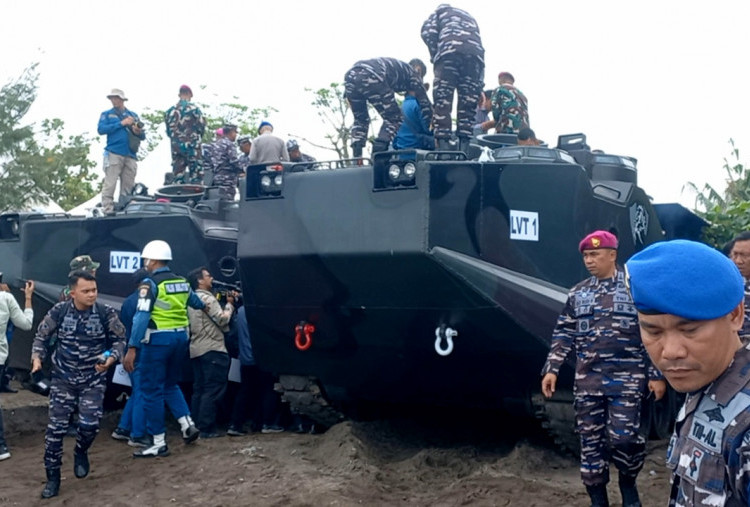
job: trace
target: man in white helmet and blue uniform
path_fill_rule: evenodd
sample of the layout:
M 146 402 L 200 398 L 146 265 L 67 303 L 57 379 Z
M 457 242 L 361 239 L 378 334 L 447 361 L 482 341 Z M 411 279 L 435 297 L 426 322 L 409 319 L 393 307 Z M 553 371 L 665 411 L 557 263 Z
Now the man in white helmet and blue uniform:
M 178 385 L 184 359 L 187 355 L 189 344 L 187 306 L 201 310 L 206 306 L 191 289 L 186 279 L 173 273 L 167 265 L 172 259 L 171 247 L 161 239 L 147 243 L 141 254 L 143 265 L 151 274 L 138 286 L 138 301 L 127 352 L 122 364 L 128 372 L 133 371 L 136 357 L 138 355 L 144 409 L 146 413 L 146 432 L 153 438 L 152 445 L 135 452 L 134 457 L 148 457 L 165 456 L 169 454 L 165 438 L 165 401 L 169 404 L 180 425 L 184 442 L 189 444 L 198 438 L 199 432 L 192 420 L 188 406 Z

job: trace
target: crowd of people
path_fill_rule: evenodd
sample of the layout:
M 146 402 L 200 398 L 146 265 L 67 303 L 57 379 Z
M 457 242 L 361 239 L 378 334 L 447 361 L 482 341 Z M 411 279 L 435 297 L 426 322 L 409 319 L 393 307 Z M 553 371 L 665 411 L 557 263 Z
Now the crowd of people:
M 501 72 L 498 77 L 498 87 L 484 91 L 484 51 L 477 22 L 468 12 L 442 3 L 422 25 L 421 36 L 428 49 L 433 67 L 433 103 L 427 96 L 429 85 L 423 82 L 427 68 L 418 57 L 407 63 L 393 58 L 375 58 L 356 62 L 345 76 L 345 96 L 349 102 L 354 118 L 351 136 L 354 157 L 361 156 L 366 140 L 369 124 L 368 103 L 376 110 L 384 122 L 372 143 L 372 153 L 391 149 L 412 149 L 467 150 L 471 136 L 490 132 L 515 134 L 530 128 L 526 96 L 514 85 L 514 76 L 508 72 Z M 457 118 L 455 132 L 451 115 L 454 97 L 457 96 Z M 402 93 L 405 97 L 400 109 L 396 102 L 395 93 Z
M 260 122 L 257 137 L 240 136 L 237 125 L 227 124 L 213 132 L 213 142 L 203 143 L 206 130 L 206 119 L 197 105 L 192 102 L 193 94 L 188 84 L 179 87 L 177 103 L 166 111 L 164 120 L 171 147 L 172 170 L 164 183 L 204 183 L 218 187 L 220 198 L 230 200 L 235 198 L 239 178 L 243 177 L 248 165 L 280 162 L 313 163 L 316 159 L 301 152 L 298 142 L 292 138 L 286 142 L 273 134 L 273 125 L 267 121 Z M 137 169 L 137 159 L 141 141 L 145 139 L 144 125 L 137 114 L 124 106 L 127 98 L 121 89 L 113 89 L 107 97 L 114 106 L 100 115 L 98 133 L 106 136 L 103 167 L 104 177 L 101 206 L 103 214 L 114 213 L 115 189 L 119 183 L 119 197 L 129 195 L 134 188 Z
M 429 85 L 423 82 L 427 69 L 426 64 L 416 57 L 407 63 L 394 58 L 384 57 L 358 61 L 344 75 L 344 93 L 354 119 L 350 134 L 353 157 L 361 157 L 366 144 L 370 122 L 368 104 L 382 117 L 382 126 L 372 142 L 372 153 L 393 149 L 466 150 L 472 136 L 489 132 L 517 134 L 527 131 L 525 137 L 536 139 L 530 129 L 527 98 L 515 85 L 515 79 L 510 72 L 499 72 L 497 87 L 484 90 L 484 51 L 477 22 L 468 12 L 442 3 L 424 23 L 420 32 L 429 52 L 434 74 L 432 102 L 428 98 Z M 237 125 L 228 124 L 214 131 L 212 142 L 206 144 L 206 119 L 193 100 L 192 88 L 183 84 L 178 90 L 178 102 L 166 111 L 164 120 L 171 147 L 172 170 L 165 183 L 205 183 L 219 187 L 221 199 L 234 200 L 238 183 L 248 165 L 281 162 L 313 163 L 315 158 L 300 152 L 297 140 L 284 141 L 273 134 L 273 125 L 265 120 L 258 126 L 258 137 L 238 136 Z M 137 114 L 125 107 L 126 97 L 122 89 L 114 89 L 107 96 L 113 107 L 102 113 L 98 124 L 98 134 L 107 136 L 103 163 L 104 175 L 101 207 L 105 214 L 113 213 L 115 187 L 119 181 L 120 196 L 128 195 L 134 187 L 139 146 L 145 138 L 144 126 Z M 452 117 L 454 95 L 457 95 L 457 116 L 455 133 Z M 395 93 L 405 94 L 401 106 L 396 102 Z
M 170 455 L 166 439 L 165 406 L 180 426 L 181 436 L 186 445 L 200 439 L 247 435 L 248 430 L 269 433 L 285 431 L 281 400 L 274 388 L 275 378 L 255 365 L 249 331 L 243 308 L 236 310 L 237 291 L 227 291 L 221 305 L 213 288 L 213 278 L 206 267 L 198 267 L 184 278 L 170 271 L 171 248 L 165 241 L 155 240 L 145 245 L 142 252 L 143 267 L 133 274 L 135 291 L 123 301 L 120 311 L 98 301 L 96 270 L 100 266 L 85 254 L 71 260 L 68 284 L 60 294 L 60 301 L 51 308 L 38 325 L 32 347 L 30 371 L 33 379 L 49 371 L 49 421 L 45 435 L 44 464 L 47 480 L 41 496 L 47 498 L 58 496 L 60 488 L 64 438 L 68 433 L 75 437 L 73 472 L 77 478 L 87 477 L 90 469 L 88 451 L 99 431 L 108 371 L 119 362 L 129 374 L 132 390 L 111 438 L 126 442 L 137 450 L 132 455 L 137 458 L 162 457 Z M 34 316 L 31 301 L 35 282 L 27 281 L 24 290 L 27 303 L 22 311 L 6 285 L 0 286 L 0 368 L 4 369 L 12 330 L 5 332 L 10 324 L 25 330 L 31 329 Z M 217 423 L 227 386 L 230 367 L 227 338 L 236 330 L 240 386 L 227 415 L 229 427 L 225 434 Z M 193 378 L 191 403 L 187 401 L 179 384 L 184 362 L 188 357 L 192 366 Z M 0 410 L 0 462 L 11 457 L 4 433 Z M 297 418 L 295 431 L 310 431 L 310 425 Z

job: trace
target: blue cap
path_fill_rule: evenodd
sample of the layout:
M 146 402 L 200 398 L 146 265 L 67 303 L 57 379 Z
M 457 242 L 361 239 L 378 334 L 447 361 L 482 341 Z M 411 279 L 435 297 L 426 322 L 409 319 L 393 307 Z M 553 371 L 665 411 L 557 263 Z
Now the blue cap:
M 633 256 L 626 264 L 629 286 L 636 308 L 644 313 L 669 314 L 692 320 L 711 320 L 727 315 L 744 300 L 744 281 L 738 269 L 730 259 L 718 251 L 702 243 L 684 240 L 674 240 L 653 244 Z
M 272 128 L 273 130 L 273 126 L 270 122 L 266 121 L 262 121 L 259 126 L 258 128 L 259 132 L 263 127 L 268 126 Z

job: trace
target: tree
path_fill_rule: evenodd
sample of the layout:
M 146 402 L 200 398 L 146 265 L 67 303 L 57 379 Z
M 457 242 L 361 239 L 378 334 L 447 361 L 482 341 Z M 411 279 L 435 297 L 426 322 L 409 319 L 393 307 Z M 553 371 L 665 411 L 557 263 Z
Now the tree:
M 318 148 L 335 151 L 339 159 L 348 159 L 350 155 L 349 150 L 350 141 L 349 124 L 352 123 L 349 104 L 344 95 L 344 85 L 333 82 L 326 88 L 320 88 L 316 90 L 305 87 L 305 91 L 310 92 L 314 98 L 311 104 L 315 109 L 322 122 L 326 127 L 327 132 L 324 136 L 331 146 L 320 145 L 302 136 L 295 136 Z M 377 121 L 378 117 L 374 109 L 368 104 L 368 109 L 371 120 L 370 126 L 371 132 L 373 127 L 373 121 Z
M 723 194 L 707 183 L 701 191 L 692 181 L 685 186 L 696 194 L 694 211 L 711 224 L 704 231 L 704 240 L 720 249 L 739 232 L 750 230 L 750 170 L 740 162 L 739 150 L 735 145 L 733 139 L 730 139 L 731 151 L 730 159 L 725 158 L 723 167 L 727 175 L 727 185 Z
M 40 125 L 22 123 L 36 97 L 38 75 L 36 62 L 29 67 L 16 79 L 9 82 L 0 89 L 0 210 L 26 209 L 30 203 L 47 204 L 51 199 L 64 209 L 69 209 L 91 198 L 96 193 L 93 184 L 97 177 L 89 171 L 97 165 L 88 158 L 92 139 L 86 134 L 64 135 L 64 122 L 56 118 L 43 120 Z

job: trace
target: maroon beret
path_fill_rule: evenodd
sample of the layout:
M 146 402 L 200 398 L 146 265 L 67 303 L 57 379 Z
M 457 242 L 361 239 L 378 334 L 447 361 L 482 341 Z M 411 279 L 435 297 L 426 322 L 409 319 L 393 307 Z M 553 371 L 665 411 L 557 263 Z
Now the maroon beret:
M 587 235 L 579 244 L 579 251 L 582 252 L 586 250 L 592 250 L 605 248 L 608 249 L 618 249 L 618 241 L 616 236 L 607 231 L 601 230 L 597 230 Z

